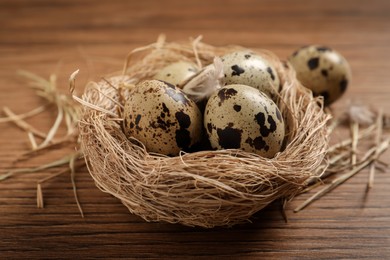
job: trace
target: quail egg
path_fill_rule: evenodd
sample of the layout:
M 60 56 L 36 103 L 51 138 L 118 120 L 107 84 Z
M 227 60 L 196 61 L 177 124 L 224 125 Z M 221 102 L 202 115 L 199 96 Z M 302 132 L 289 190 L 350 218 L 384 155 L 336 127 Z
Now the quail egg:
M 154 77 L 154 79 L 161 80 L 169 83 L 176 86 L 177 87 L 181 87 L 182 84 L 191 77 L 195 75 L 198 71 L 198 70 L 195 64 L 190 62 L 180 61 L 171 64 L 161 69 Z
M 241 149 L 248 152 L 252 152 L 264 157 L 271 158 L 281 149 L 285 134 L 285 130 L 284 121 L 280 111 L 275 103 L 266 95 L 257 89 L 244 85 L 235 84 L 225 86 L 212 95 L 207 102 L 204 118 L 204 126 L 208 135 L 211 145 L 215 149 Z
M 289 61 L 296 72 L 297 79 L 306 87 L 312 90 L 314 96 L 323 96 L 325 105 L 329 105 L 341 97 L 346 90 L 351 78 L 351 72 L 350 67 L 346 59 L 339 53 L 327 47 L 315 45 L 303 47 L 294 52 L 289 58 Z
M 239 84 L 247 85 L 258 89 L 268 95 L 272 99 L 276 101 L 277 93 L 280 89 L 280 80 L 276 70 L 273 66 L 267 59 L 267 58 L 248 50 L 249 51 L 238 51 L 227 54 L 221 57 L 224 67 L 224 80 L 223 78 L 224 85 Z
M 157 80 L 148 80 L 137 85 L 126 101 L 124 109 L 123 129 L 128 138 L 133 137 L 143 143 L 148 151 L 173 156 L 178 154 L 182 150 L 186 151 L 200 140 L 202 133 L 202 115 L 195 103 L 191 100 L 178 88 L 168 83 Z

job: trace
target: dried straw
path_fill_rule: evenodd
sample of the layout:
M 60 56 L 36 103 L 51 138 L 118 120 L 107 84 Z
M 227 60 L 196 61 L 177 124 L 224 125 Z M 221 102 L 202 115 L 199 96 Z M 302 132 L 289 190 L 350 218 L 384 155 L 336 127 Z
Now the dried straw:
M 326 123 L 330 117 L 323 112 L 321 99 L 313 98 L 312 94 L 298 83 L 292 70 L 286 67 L 272 54 L 263 50 L 256 50 L 272 59 L 284 83 L 278 104 L 288 125 L 286 138 L 287 147 L 270 160 L 254 154 L 238 150 L 201 151 L 192 153 L 183 153 L 175 157 L 170 157 L 148 153 L 143 145 L 135 139 L 128 139 L 121 130 L 119 113 L 124 97 L 130 93 L 133 85 L 142 80 L 150 78 L 161 68 L 170 63 L 180 60 L 206 65 L 212 63 L 214 57 L 242 48 L 238 46 L 215 47 L 202 43 L 199 39 L 188 43 L 168 43 L 161 39 L 156 43 L 136 50 L 130 53 L 123 71 L 124 75 L 107 78 L 101 82 L 88 84 L 80 101 L 84 107 L 79 125 L 79 136 L 82 149 L 91 175 L 100 189 L 120 199 L 130 212 L 138 215 L 148 221 L 162 221 L 200 227 L 229 226 L 248 221 L 253 214 L 277 199 L 290 199 L 304 189 L 308 180 L 321 174 L 317 170 L 321 165 L 325 169 L 327 162 L 324 158 L 328 147 L 328 135 Z
M 36 95 L 44 99 L 46 104 L 23 114 L 17 115 L 11 111 L 8 107 L 3 107 L 3 111 L 7 117 L 0 118 L 0 123 L 11 122 L 26 132 L 31 145 L 31 149 L 15 159 L 14 163 L 26 160 L 42 152 L 47 152 L 53 149 L 60 148 L 67 145 L 77 146 L 77 123 L 79 119 L 80 112 L 80 108 L 69 95 L 63 94 L 58 91 L 57 86 L 56 75 L 52 74 L 48 80 L 30 72 L 26 71 L 19 71 L 19 74 L 28 80 L 28 85 L 36 91 Z M 66 172 L 70 172 L 73 189 L 76 202 L 82 216 L 83 214 L 77 195 L 77 191 L 75 181 L 75 169 L 83 165 L 75 165 L 75 161 L 82 155 L 78 152 L 74 152 L 62 158 L 36 167 L 12 169 L 4 173 L 0 173 L 0 182 L 16 174 L 28 173 L 32 173 L 69 164 L 69 169 L 62 170 L 43 179 L 37 182 L 37 208 L 43 208 L 44 204 L 42 188 L 43 183 L 56 177 Z M 53 106 L 57 107 L 57 116 L 51 128 L 47 133 L 40 131 L 31 125 L 27 123 L 24 119 L 34 116 Z M 60 137 L 56 137 L 58 131 L 61 125 L 66 125 L 66 134 Z M 38 139 L 42 139 L 44 141 L 37 142 Z

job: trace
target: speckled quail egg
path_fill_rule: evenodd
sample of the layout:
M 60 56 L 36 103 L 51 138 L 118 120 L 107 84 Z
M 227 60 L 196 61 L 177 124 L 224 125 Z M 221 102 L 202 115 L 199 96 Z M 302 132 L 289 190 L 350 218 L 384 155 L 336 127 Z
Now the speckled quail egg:
M 327 47 L 315 45 L 303 47 L 294 52 L 289 58 L 289 61 L 295 70 L 296 71 L 297 79 L 306 87 L 312 90 L 313 94 L 316 96 L 323 96 L 325 105 L 329 105 L 341 97 L 346 90 L 351 78 L 351 72 L 350 67 L 346 59 L 339 53 Z
M 182 84 L 191 77 L 195 75 L 198 71 L 198 70 L 195 64 L 190 62 L 183 61 L 179 61 L 171 64 L 163 68 L 158 72 L 156 74 L 153 78 L 155 79 L 164 81 L 176 86 L 177 87 L 181 87 Z
M 249 50 L 247 51 L 240 51 L 229 53 L 221 57 L 224 67 L 224 80 L 223 78 L 224 85 L 239 84 L 247 85 L 258 89 L 268 95 L 272 99 L 276 101 L 277 93 L 280 89 L 280 80 L 276 70 L 273 66 L 266 58 Z
M 133 137 L 142 142 L 149 152 L 154 152 L 173 156 L 178 154 L 181 150 L 185 151 L 200 140 L 202 132 L 202 115 L 195 103 L 191 100 L 178 88 L 168 83 L 157 80 L 148 80 L 137 85 L 134 90 L 126 101 L 124 109 L 124 120 L 123 127 L 125 134 L 129 137 Z
M 225 86 L 212 95 L 207 102 L 204 118 L 204 123 L 211 145 L 215 149 L 241 149 L 248 152 L 252 152 L 264 157 L 271 158 L 281 149 L 285 133 L 284 121 L 280 111 L 275 103 L 269 97 L 259 90 L 249 86 L 243 85 L 235 84 Z

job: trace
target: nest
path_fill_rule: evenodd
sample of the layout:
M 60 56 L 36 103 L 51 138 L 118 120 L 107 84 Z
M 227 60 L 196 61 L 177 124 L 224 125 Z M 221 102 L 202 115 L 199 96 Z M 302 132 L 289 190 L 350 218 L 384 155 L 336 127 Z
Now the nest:
M 175 157 L 149 153 L 141 143 L 125 136 L 120 126 L 120 113 L 124 97 L 131 94 L 131 88 L 138 82 L 152 77 L 159 69 L 175 61 L 191 61 L 203 66 L 212 63 L 214 57 L 243 48 L 238 46 L 213 47 L 196 40 L 190 42 L 170 43 L 160 40 L 153 44 L 135 50 L 129 54 L 123 73 L 108 77 L 100 82 L 88 84 L 82 97 L 84 107 L 81 120 L 79 124 L 81 146 L 91 175 L 100 189 L 116 197 L 133 213 L 148 221 L 162 221 L 200 227 L 230 226 L 249 221 L 252 215 L 278 199 L 291 199 L 305 188 L 308 181 L 319 176 L 326 165 L 325 157 L 328 145 L 328 136 L 326 123 L 329 118 L 323 111 L 321 98 L 313 98 L 311 92 L 299 84 L 292 69 L 268 51 L 260 50 L 255 51 L 268 56 L 277 69 L 283 83 L 278 105 L 287 124 L 286 147 L 270 159 L 235 149 L 183 153 Z

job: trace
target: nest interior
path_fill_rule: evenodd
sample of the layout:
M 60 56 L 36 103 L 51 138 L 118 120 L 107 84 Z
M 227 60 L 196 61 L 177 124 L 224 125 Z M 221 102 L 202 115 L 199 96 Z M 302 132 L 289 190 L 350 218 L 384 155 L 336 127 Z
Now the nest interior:
M 162 221 L 209 228 L 217 226 L 230 226 L 249 221 L 252 215 L 277 199 L 283 198 L 290 199 L 304 188 L 308 180 L 321 174 L 319 169 L 327 163 L 324 159 L 328 145 L 328 136 L 325 124 L 329 118 L 323 111 L 321 99 L 313 97 L 311 92 L 305 88 L 297 81 L 293 70 L 267 50 L 254 50 L 270 58 L 281 77 L 283 85 L 278 104 L 286 123 L 286 148 L 270 159 L 236 149 L 182 153 L 178 156 L 172 157 L 148 153 L 144 146 L 136 140 L 128 139 L 123 133 L 120 126 L 120 108 L 123 104 L 123 97 L 130 95 L 132 87 L 139 82 L 152 77 L 159 69 L 175 61 L 191 61 L 201 66 L 212 63 L 214 57 L 243 48 L 239 46 L 215 47 L 201 42 L 197 39 L 186 42 L 166 42 L 160 39 L 156 43 L 136 49 L 129 54 L 123 72 L 107 76 L 104 81 L 88 83 L 81 99 L 85 102 L 79 127 L 81 148 L 84 154 L 91 175 L 100 189 L 118 198 L 133 213 L 148 221 Z

